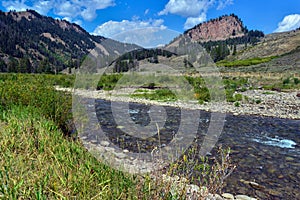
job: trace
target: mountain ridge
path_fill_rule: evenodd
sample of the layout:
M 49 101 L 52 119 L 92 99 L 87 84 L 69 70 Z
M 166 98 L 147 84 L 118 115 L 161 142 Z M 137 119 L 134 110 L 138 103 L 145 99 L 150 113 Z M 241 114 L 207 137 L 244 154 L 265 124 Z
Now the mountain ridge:
M 28 11 L 16 12 L 4 12 L 0 11 L 0 71 L 5 72 L 44 73 L 56 73 L 68 68 L 78 68 L 83 60 L 93 49 L 97 48 L 99 54 L 103 55 L 114 54 L 118 54 L 113 50 L 117 48 L 120 49 L 120 53 L 122 53 L 124 49 L 133 49 L 137 47 L 136 45 L 125 44 L 99 36 L 95 36 L 90 34 L 77 24 L 62 20 L 54 19 L 51 17 L 43 16 L 33 10 L 26 10 Z M 108 44 L 104 47 L 102 44 Z

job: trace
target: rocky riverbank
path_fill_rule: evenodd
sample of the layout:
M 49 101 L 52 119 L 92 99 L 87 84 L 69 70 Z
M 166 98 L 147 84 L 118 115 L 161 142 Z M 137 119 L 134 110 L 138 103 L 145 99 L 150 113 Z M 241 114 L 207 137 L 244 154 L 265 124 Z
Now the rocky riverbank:
M 298 92 L 283 92 L 260 90 L 249 90 L 244 92 L 240 92 L 236 93 L 242 95 L 242 100 L 237 102 L 217 102 L 200 104 L 196 101 L 182 102 L 178 101 L 176 102 L 166 102 L 156 101 L 139 98 L 130 98 L 128 94 L 133 93 L 135 89 L 131 88 L 126 88 L 116 91 L 101 91 L 82 90 L 76 89 L 76 94 L 81 95 L 86 97 L 103 99 L 115 101 L 128 102 L 133 102 L 147 104 L 153 104 L 167 106 L 173 106 L 188 109 L 199 109 L 214 112 L 231 113 L 235 115 L 257 115 L 274 117 L 283 118 L 296 119 L 300 119 L 300 97 L 297 97 Z M 72 91 L 71 89 L 67 88 L 61 88 L 57 87 L 57 90 Z

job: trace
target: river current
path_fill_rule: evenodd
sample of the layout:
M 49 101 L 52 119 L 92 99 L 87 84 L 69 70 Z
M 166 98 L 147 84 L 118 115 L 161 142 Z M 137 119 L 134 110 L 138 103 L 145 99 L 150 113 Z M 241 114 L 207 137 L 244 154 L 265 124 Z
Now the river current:
M 246 115 L 235 116 L 231 114 L 226 114 L 225 121 L 222 131 L 215 146 L 231 147 L 231 155 L 232 161 L 237 167 L 234 171 L 225 181 L 224 192 L 229 192 L 233 194 L 244 194 L 261 199 L 300 199 L 300 120 L 282 119 L 278 118 Z M 120 146 L 119 138 L 123 138 L 123 147 L 133 151 L 137 151 L 137 147 L 131 144 L 136 144 L 138 139 L 131 137 L 123 131 L 121 127 L 116 124 L 111 108 L 111 101 L 97 99 L 95 102 L 96 113 L 102 129 L 106 132 L 112 142 L 116 143 Z M 167 115 L 167 119 L 161 132 L 161 142 L 167 144 L 174 136 L 178 130 L 182 110 L 178 108 L 165 106 L 164 109 Z M 128 110 L 129 116 L 134 123 L 144 126 L 151 122 L 150 112 L 158 112 L 153 114 L 159 115 L 162 110 L 150 110 L 151 106 L 142 104 L 130 103 Z M 211 113 L 199 110 L 200 116 L 197 134 L 201 135 L 206 131 L 210 123 Z M 151 141 L 144 140 L 144 144 L 140 145 L 138 150 L 148 151 L 152 148 L 157 138 L 153 137 Z M 260 187 L 254 187 L 249 182 L 256 182 Z

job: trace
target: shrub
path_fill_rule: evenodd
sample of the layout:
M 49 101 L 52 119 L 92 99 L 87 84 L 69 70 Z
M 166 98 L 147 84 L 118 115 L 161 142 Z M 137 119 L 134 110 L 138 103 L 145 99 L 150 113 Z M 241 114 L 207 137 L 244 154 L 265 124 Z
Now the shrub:
M 286 85 L 290 83 L 290 78 L 286 78 L 283 80 L 283 84 Z
M 234 104 L 235 107 L 240 107 L 240 102 L 236 101 Z
M 294 84 L 297 85 L 300 83 L 300 80 L 297 78 L 292 79 L 294 80 Z

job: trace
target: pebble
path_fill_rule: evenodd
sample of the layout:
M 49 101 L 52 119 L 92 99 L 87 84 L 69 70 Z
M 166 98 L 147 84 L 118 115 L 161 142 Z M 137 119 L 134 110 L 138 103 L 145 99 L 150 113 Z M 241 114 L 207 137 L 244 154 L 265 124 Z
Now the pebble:
M 111 147 L 105 147 L 105 150 L 109 152 L 114 152 L 115 150 L 115 148 Z
M 234 200 L 234 195 L 233 195 L 229 193 L 224 193 L 223 192 L 222 197 L 229 200 Z
M 129 153 L 129 150 L 125 149 L 124 148 L 123 153 Z
M 220 195 L 216 194 L 208 194 L 206 198 L 204 199 L 207 200 L 223 200 L 223 199 Z
M 235 198 L 237 200 L 255 200 L 257 199 L 244 195 L 236 195 Z
M 110 143 L 107 141 L 102 141 L 101 140 L 100 145 L 105 147 L 109 146 Z
M 95 144 L 99 142 L 96 140 L 91 140 L 90 142 Z
M 128 156 L 126 154 L 122 153 L 120 153 L 114 152 L 114 155 L 119 158 L 122 159 L 126 158 Z

